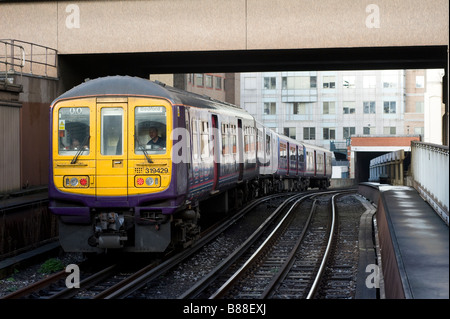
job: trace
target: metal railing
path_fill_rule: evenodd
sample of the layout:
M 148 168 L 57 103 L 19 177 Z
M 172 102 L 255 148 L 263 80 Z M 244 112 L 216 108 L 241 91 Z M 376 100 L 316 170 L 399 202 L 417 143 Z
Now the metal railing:
M 1 75 L 4 71 L 4 81 L 6 82 L 9 74 L 14 74 L 16 68 L 20 68 L 20 74 L 22 74 L 23 68 L 25 65 L 26 56 L 25 54 L 25 50 L 22 46 L 11 43 L 4 40 L 0 40 L 0 46 L 3 47 L 3 53 L 0 58 L 0 79 L 2 78 Z M 17 50 L 19 53 L 15 54 Z
M 20 75 L 29 74 L 48 77 L 57 77 L 57 50 L 49 47 L 25 41 L 10 39 L 0 39 L 0 74 L 4 73 L 5 82 L 9 75 L 15 74 L 19 71 Z
M 412 141 L 411 146 L 411 160 L 414 186 L 418 191 L 430 204 L 448 225 L 449 221 L 449 147 L 441 145 Z

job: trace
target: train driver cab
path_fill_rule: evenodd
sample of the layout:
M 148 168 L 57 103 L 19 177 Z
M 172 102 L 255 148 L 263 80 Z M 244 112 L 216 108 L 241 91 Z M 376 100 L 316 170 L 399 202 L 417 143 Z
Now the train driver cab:
M 166 108 L 162 106 L 146 106 L 144 107 L 136 107 L 135 110 L 135 154 L 144 154 L 144 152 L 151 154 L 162 154 L 166 153 L 167 136 L 166 135 Z
M 58 155 L 74 155 L 78 152 L 83 152 L 83 155 L 88 155 L 90 147 L 89 139 L 90 117 L 90 111 L 88 107 L 64 107 L 59 109 L 58 118 Z

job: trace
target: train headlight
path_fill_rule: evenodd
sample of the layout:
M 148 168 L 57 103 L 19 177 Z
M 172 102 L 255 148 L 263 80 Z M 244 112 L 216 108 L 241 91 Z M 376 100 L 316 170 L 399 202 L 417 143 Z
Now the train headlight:
M 76 177 L 72 177 L 70 180 L 70 185 L 71 187 L 75 187 L 77 186 L 79 182 L 77 178 Z
M 146 180 L 146 185 L 151 186 L 155 183 L 154 179 L 151 177 L 147 177 Z
M 89 186 L 89 177 L 87 176 L 65 176 L 63 177 L 64 183 L 63 183 L 65 188 L 88 188 Z

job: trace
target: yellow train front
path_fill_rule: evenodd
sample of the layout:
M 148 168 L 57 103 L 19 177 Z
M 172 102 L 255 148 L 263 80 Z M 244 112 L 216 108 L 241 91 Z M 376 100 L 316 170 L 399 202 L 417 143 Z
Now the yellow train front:
M 187 187 L 186 165 L 173 165 L 171 158 L 172 142 L 170 135 L 174 127 L 186 121 L 167 90 L 153 82 L 131 77 L 107 77 L 86 82 L 63 94 L 52 103 L 50 113 L 50 155 L 49 188 L 50 210 L 59 217 L 60 242 L 64 250 L 75 252 L 99 252 L 109 248 L 135 252 L 147 252 L 164 251 L 170 244 L 175 231 L 179 231 L 182 241 L 189 241 L 189 233 L 198 233 L 195 224 L 179 223 L 179 230 L 172 229 L 174 214 L 187 210 L 184 206 Z

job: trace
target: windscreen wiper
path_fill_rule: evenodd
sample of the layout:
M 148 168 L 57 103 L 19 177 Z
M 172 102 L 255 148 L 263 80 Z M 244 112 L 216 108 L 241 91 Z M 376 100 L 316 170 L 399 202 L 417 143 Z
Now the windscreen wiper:
M 86 136 L 81 145 L 80 148 L 75 155 L 71 162 L 71 164 L 75 164 L 80 154 L 84 151 L 84 147 L 88 142 L 90 138 L 90 135 Z
M 149 156 L 146 150 L 145 151 L 145 147 L 140 143 L 138 138 L 134 135 L 136 143 L 137 142 L 139 149 L 141 149 L 146 158 L 148 162 L 149 163 L 153 163 L 153 162 Z

